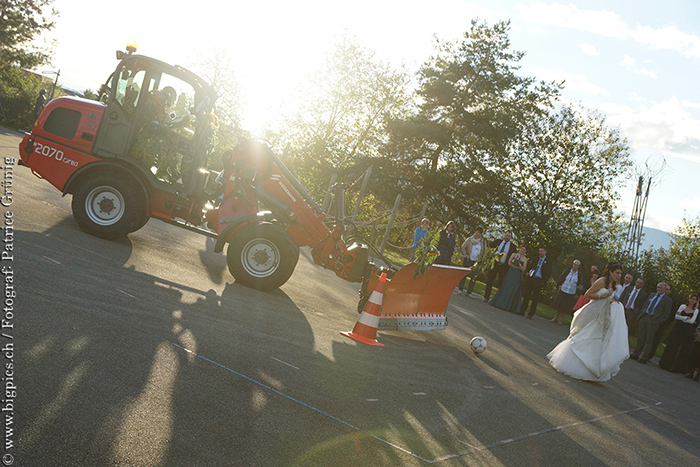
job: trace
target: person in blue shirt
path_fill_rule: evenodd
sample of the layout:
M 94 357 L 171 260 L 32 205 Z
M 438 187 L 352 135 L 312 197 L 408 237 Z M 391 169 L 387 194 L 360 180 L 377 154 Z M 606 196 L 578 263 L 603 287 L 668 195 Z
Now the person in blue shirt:
M 409 258 L 409 262 L 415 260 L 415 250 L 421 245 L 422 241 L 428 237 L 428 229 L 430 225 L 430 221 L 425 217 L 421 222 L 420 226 L 415 229 L 414 236 L 414 241 L 411 247 Z

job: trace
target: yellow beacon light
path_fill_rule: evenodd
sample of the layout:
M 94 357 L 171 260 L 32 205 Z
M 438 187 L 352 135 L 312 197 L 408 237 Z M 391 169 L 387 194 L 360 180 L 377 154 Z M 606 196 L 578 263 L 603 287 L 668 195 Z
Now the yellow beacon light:
M 137 49 L 137 44 L 136 40 L 130 39 L 127 43 L 126 49 L 129 54 L 135 53 Z

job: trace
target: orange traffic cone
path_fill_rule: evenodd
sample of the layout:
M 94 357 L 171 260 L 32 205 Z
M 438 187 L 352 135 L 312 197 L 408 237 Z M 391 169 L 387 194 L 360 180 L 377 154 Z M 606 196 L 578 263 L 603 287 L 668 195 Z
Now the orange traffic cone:
M 383 293 L 386 283 L 387 273 L 382 273 L 376 286 L 362 312 L 352 332 L 342 332 L 340 333 L 359 342 L 371 346 L 384 347 L 384 345 L 376 340 L 376 334 L 379 321 L 380 309 L 383 298 Z

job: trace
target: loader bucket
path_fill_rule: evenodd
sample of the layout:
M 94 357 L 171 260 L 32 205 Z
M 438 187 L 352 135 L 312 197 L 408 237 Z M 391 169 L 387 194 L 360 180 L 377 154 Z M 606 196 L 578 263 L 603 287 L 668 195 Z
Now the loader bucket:
M 387 283 L 384 294 L 378 327 L 379 331 L 403 331 L 436 330 L 445 329 L 447 325 L 446 308 L 454 289 L 460 281 L 470 273 L 472 269 L 442 265 L 432 265 L 424 276 L 420 274 L 414 279 L 414 275 L 417 265 L 410 263 L 398 271 L 394 275 Z M 373 290 L 378 279 L 374 276 L 369 282 L 369 289 Z

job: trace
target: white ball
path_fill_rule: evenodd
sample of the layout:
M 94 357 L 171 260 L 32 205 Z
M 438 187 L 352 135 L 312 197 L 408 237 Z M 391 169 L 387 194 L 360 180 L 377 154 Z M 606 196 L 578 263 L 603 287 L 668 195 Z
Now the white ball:
M 470 343 L 470 347 L 473 352 L 478 354 L 482 353 L 486 350 L 487 346 L 487 344 L 486 340 L 482 337 L 477 336 L 472 339 Z

